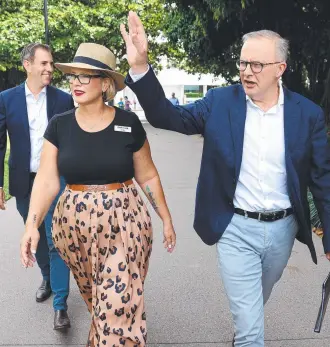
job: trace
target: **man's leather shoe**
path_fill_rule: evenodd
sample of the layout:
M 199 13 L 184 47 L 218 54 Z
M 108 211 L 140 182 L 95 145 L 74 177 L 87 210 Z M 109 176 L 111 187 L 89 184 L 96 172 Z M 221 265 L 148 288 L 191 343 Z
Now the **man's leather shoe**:
M 51 288 L 50 283 L 49 281 L 43 280 L 41 284 L 36 293 L 36 301 L 38 302 L 42 302 L 46 300 L 50 297 L 52 292 Z
M 66 311 L 67 310 L 57 310 L 55 311 L 54 322 L 54 330 L 63 330 L 69 328 L 70 328 L 70 320 Z

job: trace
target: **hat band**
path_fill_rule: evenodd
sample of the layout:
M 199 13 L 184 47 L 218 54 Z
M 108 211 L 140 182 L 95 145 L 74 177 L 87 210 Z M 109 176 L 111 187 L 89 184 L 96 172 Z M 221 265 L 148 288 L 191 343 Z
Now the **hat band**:
M 81 56 L 75 56 L 73 60 L 74 63 L 82 63 L 90 65 L 103 69 L 105 69 L 113 71 L 113 69 L 109 66 L 99 61 L 92 58 L 85 57 Z

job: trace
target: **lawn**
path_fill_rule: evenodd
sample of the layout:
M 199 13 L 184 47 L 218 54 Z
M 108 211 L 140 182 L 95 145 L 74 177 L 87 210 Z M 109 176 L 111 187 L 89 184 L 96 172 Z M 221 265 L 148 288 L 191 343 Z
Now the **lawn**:
M 8 141 L 7 139 L 7 149 L 5 158 L 5 162 L 4 179 L 4 188 L 6 199 L 7 200 L 11 198 L 10 194 L 9 196 L 8 185 L 8 162 L 10 151 L 9 139 Z

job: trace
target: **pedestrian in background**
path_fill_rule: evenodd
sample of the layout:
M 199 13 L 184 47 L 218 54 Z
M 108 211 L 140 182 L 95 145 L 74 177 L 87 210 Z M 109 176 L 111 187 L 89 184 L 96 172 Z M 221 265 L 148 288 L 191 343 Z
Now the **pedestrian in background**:
M 131 111 L 131 103 L 127 96 L 125 96 L 124 99 L 124 110 L 129 111 Z
M 176 98 L 175 93 L 172 93 L 171 98 L 169 98 L 169 100 L 172 104 L 172 105 L 176 106 L 179 105 L 179 100 Z

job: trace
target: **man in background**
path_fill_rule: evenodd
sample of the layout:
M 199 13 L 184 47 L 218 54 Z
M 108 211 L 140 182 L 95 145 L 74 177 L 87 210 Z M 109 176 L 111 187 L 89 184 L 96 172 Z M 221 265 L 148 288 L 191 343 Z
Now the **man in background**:
M 175 93 L 172 93 L 171 99 L 170 97 L 169 100 L 172 104 L 172 105 L 177 106 L 179 105 L 179 100 L 176 98 Z
M 4 163 L 7 144 L 7 131 L 10 142 L 9 173 L 9 193 L 16 198 L 17 209 L 25 222 L 28 214 L 31 190 L 39 165 L 44 133 L 50 119 L 55 115 L 74 108 L 72 97 L 68 94 L 50 85 L 54 69 L 52 55 L 49 46 L 38 43 L 33 43 L 26 46 L 21 53 L 21 60 L 27 75 L 26 81 L 18 86 L 0 93 L 0 209 L 5 210 L 5 194 L 3 189 L 4 169 Z M 36 302 L 42 302 L 49 298 L 53 291 L 54 295 L 53 306 L 55 311 L 54 324 L 54 330 L 66 329 L 70 326 L 66 303 L 69 292 L 69 270 L 58 254 L 52 242 L 51 229 L 52 217 L 57 199 L 56 197 L 43 223 L 39 228 L 40 236 L 39 246 L 36 255 L 37 262 L 41 272 L 43 280 L 36 293 Z M 61 180 L 61 191 L 63 190 L 65 183 Z

